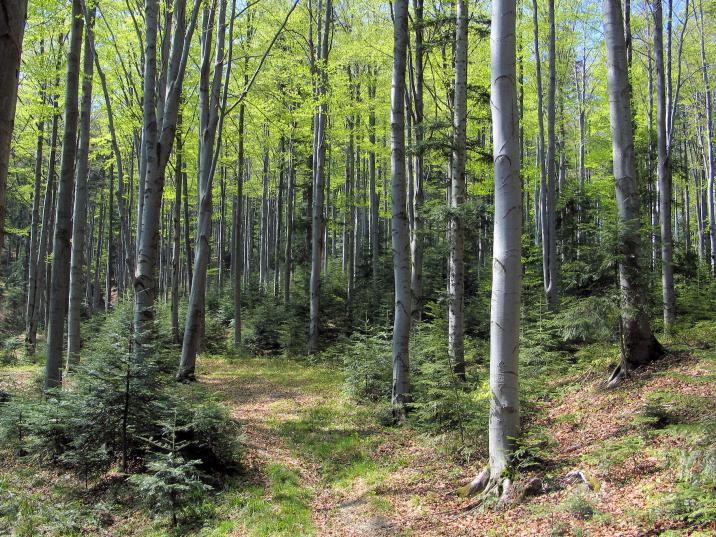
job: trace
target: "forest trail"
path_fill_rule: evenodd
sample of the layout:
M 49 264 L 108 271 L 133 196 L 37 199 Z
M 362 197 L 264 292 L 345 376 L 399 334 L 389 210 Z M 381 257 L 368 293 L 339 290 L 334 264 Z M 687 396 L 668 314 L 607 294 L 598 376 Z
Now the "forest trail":
M 711 350 L 696 354 L 671 356 L 629 381 L 630 389 L 600 390 L 601 377 L 594 371 L 578 378 L 563 379 L 561 396 L 545 403 L 544 418 L 530 426 L 550 439 L 541 453 L 549 457 L 537 475 L 559 483 L 570 470 L 581 469 L 598 485 L 592 492 L 572 481 L 502 513 L 469 508 L 473 501 L 457 497 L 454 489 L 478 469 L 476 463 L 462 466 L 410 427 L 396 428 L 381 425 L 376 407 L 354 405 L 343 392 L 343 376 L 339 369 L 278 358 L 203 358 L 199 379 L 219 392 L 244 427 L 244 462 L 250 489 L 236 503 L 237 507 L 219 535 L 285 536 L 492 535 L 577 535 L 639 537 L 657 531 L 690 527 L 654 515 L 654 497 L 673 491 L 677 469 L 673 459 L 694 421 L 693 408 L 706 409 L 715 399 L 716 360 Z M 661 397 L 673 422 L 651 431 L 639 422 L 645 407 Z M 688 399 L 691 409 L 684 415 L 685 406 L 673 401 Z
M 273 511 L 285 520 L 249 520 L 236 527 L 239 535 L 261 535 L 265 534 L 367 536 L 403 534 L 403 529 L 416 524 L 423 517 L 419 509 L 408 514 L 413 519 L 409 522 L 395 517 L 407 515 L 396 508 L 402 496 L 409 498 L 418 492 L 407 487 L 404 492 L 387 484 L 387 478 L 396 479 L 407 464 L 409 451 L 399 455 L 411 443 L 410 434 L 379 426 L 367 411 L 350 403 L 342 392 L 342 375 L 340 371 L 322 366 L 302 364 L 277 358 L 251 358 L 234 361 L 215 359 L 203 363 L 203 381 L 223 394 L 231 407 L 233 416 L 243 423 L 245 438 L 244 463 L 249 479 L 265 486 L 266 501 L 275 503 Z M 274 491 L 297 476 L 292 497 Z

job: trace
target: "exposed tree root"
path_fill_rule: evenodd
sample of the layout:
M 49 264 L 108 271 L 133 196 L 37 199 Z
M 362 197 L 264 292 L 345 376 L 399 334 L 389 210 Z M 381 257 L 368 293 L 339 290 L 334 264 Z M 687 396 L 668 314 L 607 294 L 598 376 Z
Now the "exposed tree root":
M 621 362 L 615 368 L 604 386 L 609 389 L 615 388 L 628 378 L 628 372 Z
M 177 373 L 176 380 L 183 383 L 192 383 L 197 381 L 194 370 L 191 370 L 181 370 Z
M 496 499 L 496 508 L 501 509 L 512 503 L 513 495 L 513 484 L 511 479 L 502 475 L 493 475 L 490 467 L 486 466 L 479 475 L 472 480 L 468 485 L 459 489 L 458 493 L 463 496 L 468 497 L 480 494 L 480 499 L 475 503 L 468 506 L 468 510 L 485 504 L 485 503 Z

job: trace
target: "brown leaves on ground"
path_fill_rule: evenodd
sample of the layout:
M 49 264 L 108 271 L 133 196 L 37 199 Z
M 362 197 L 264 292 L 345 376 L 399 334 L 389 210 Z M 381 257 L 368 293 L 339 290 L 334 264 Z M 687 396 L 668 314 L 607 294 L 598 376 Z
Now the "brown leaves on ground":
M 641 429 L 635 421 L 653 394 L 666 391 L 705 401 L 716 401 L 714 383 L 702 381 L 712 373 L 709 363 L 690 356 L 668 356 L 634 375 L 616 390 L 604 390 L 603 379 L 578 380 L 563 397 L 545 403 L 536 426 L 543 427 L 555 442 L 549 452 L 550 481 L 560 484 L 505 510 L 474 508 L 475 500 L 461 498 L 455 493 L 459 485 L 477 475 L 479 464 L 465 468 L 436 448 L 433 442 L 409 428 L 379 428 L 367 443 L 371 460 L 382 470 L 375 479 L 358 475 L 346 485 L 336 486 L 321 476 L 320 463 L 291 449 L 276 428 L 276 421 L 297 420 L 308 411 L 330 399 L 334 404 L 339 397 L 341 405 L 353 405 L 337 391 L 320 392 L 290 381 L 289 375 L 278 381 L 262 375 L 237 374 L 227 362 L 217 361 L 220 370 L 205 380 L 225 395 L 236 417 L 244 423 L 247 438 L 245 460 L 254 479 L 261 480 L 267 465 L 278 462 L 294 469 L 302 476 L 302 485 L 314 493 L 311 507 L 319 536 L 441 535 L 506 536 L 584 535 L 610 537 L 635 537 L 659 534 L 669 529 L 682 529 L 687 536 L 692 530 L 671 519 L 644 516 L 653 496 L 670 492 L 676 480 L 676 470 L 657 448 L 683 448 L 684 439 L 674 435 L 636 434 Z M 593 453 L 600 445 L 609 460 L 612 444 L 616 453 L 626 449 L 627 456 L 606 469 Z M 564 476 L 579 468 L 593 486 L 581 480 L 565 480 Z M 626 442 L 633 437 L 638 449 L 630 456 Z M 311 366 L 293 365 L 298 370 Z

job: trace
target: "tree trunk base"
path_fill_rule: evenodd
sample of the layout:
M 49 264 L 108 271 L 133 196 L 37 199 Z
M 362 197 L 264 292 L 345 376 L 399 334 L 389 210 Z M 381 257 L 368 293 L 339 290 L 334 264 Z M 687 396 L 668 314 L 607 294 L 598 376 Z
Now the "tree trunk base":
M 181 370 L 177 373 L 176 380 L 183 383 L 192 383 L 197 381 L 195 374 L 195 371 L 193 369 Z
M 633 362 L 623 359 L 614 369 L 606 382 L 605 387 L 609 389 L 617 387 L 623 382 L 630 377 L 631 372 L 658 359 L 665 354 L 665 349 L 652 334 L 649 344 L 649 348 L 642 354 L 641 359 L 637 362 Z
M 461 488 L 458 492 L 461 496 L 469 497 L 481 494 L 478 502 L 470 507 L 476 507 L 484 504 L 488 501 L 496 500 L 496 508 L 501 509 L 510 504 L 512 496 L 513 486 L 512 480 L 508 477 L 504 476 L 502 471 L 499 475 L 494 475 L 489 465 L 467 485 Z

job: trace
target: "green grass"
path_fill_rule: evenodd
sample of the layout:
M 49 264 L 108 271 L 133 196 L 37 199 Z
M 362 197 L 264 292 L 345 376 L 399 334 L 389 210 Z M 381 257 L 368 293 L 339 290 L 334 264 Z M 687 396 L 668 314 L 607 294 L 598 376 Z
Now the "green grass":
M 235 526 L 243 526 L 252 537 L 277 536 L 310 536 L 315 534 L 315 527 L 312 520 L 310 504 L 312 497 L 311 492 L 300 486 L 300 474 L 282 464 L 272 464 L 267 469 L 268 482 L 265 488 L 261 486 L 253 486 L 236 493 L 228 500 L 233 512 L 232 520 L 222 522 L 212 531 L 206 535 L 217 536 L 229 534 Z

